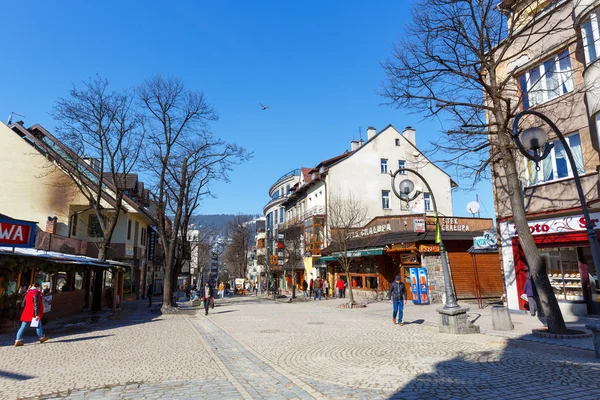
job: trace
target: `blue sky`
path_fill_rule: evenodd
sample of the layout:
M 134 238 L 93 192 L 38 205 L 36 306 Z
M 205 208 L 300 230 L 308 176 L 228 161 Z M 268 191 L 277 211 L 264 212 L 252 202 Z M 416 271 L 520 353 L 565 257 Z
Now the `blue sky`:
M 25 115 L 26 126 L 39 123 L 53 130 L 55 124 L 49 113 L 58 97 L 66 95 L 72 86 L 96 74 L 108 78 L 116 89 L 133 86 L 154 73 L 178 76 L 191 88 L 202 90 L 218 111 L 221 119 L 212 126 L 215 133 L 254 152 L 254 158 L 231 172 L 231 183 L 215 183 L 213 189 L 218 198 L 205 200 L 200 213 L 262 213 L 262 208 L 268 201 L 268 188 L 280 175 L 299 167 L 310 167 L 347 149 L 361 127 L 365 138 L 367 125 L 382 128 L 391 123 L 399 130 L 409 125 L 417 128 L 417 145 L 426 151 L 441 132 L 440 121 L 423 121 L 422 116 L 380 105 L 384 100 L 376 94 L 384 76 L 379 64 L 391 53 L 391 47 L 401 35 L 409 14 L 410 0 L 373 2 L 359 1 L 297 1 L 191 1 L 13 2 L 3 7 L 3 22 L 0 26 L 0 44 L 5 56 L 0 66 L 1 91 L 0 116 L 4 122 L 11 111 Z M 465 207 L 478 194 L 482 204 L 481 217 L 494 217 L 491 183 L 479 184 L 477 192 L 460 190 L 454 193 L 454 215 L 468 217 Z M 258 102 L 272 107 L 262 112 Z M 466 189 L 470 182 L 458 182 Z

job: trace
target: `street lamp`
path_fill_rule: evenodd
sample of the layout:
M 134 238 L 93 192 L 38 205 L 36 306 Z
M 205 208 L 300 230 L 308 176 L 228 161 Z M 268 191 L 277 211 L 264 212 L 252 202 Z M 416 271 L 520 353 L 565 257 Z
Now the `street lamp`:
M 410 172 L 417 176 L 425 185 L 431 198 L 434 214 L 436 229 L 436 242 L 439 243 L 442 262 L 442 266 L 444 278 L 446 302 L 443 308 L 447 310 L 460 308 L 457 302 L 452 283 L 449 270 L 446 250 L 443 242 L 441 238 L 441 231 L 439 223 L 437 206 L 434 194 L 425 178 L 415 170 L 407 168 L 400 168 L 394 174 L 390 173 L 392 180 L 392 189 L 395 195 L 400 199 L 407 202 L 414 200 L 422 193 L 417 190 L 412 197 L 410 195 L 415 189 L 414 183 L 409 179 L 405 179 L 400 182 L 397 191 L 395 181 L 398 174 L 404 174 Z
M 551 152 L 553 144 L 548 142 L 548 136 L 545 130 L 539 127 L 532 127 L 519 134 L 518 125 L 521 118 L 525 115 L 533 115 L 543 120 L 554 132 L 562 145 L 570 165 L 585 221 L 585 225 L 590 246 L 597 277 L 597 281 L 600 282 L 600 247 L 595 230 L 590 218 L 586 200 L 581 184 L 579 173 L 570 148 L 563 135 L 554 123 L 545 115 L 539 112 L 531 110 L 526 110 L 516 115 L 513 125 L 512 134 L 514 140 L 521 154 L 528 159 L 536 163 L 536 169 L 539 169 L 539 162 L 545 159 Z

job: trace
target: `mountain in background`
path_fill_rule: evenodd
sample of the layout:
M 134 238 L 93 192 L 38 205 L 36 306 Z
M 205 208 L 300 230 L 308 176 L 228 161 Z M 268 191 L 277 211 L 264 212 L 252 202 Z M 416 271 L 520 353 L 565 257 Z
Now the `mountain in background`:
M 213 235 L 225 238 L 228 236 L 228 227 L 230 223 L 236 216 L 235 214 L 208 214 L 206 215 L 196 215 L 192 217 L 191 222 L 197 227 L 201 229 L 206 229 L 212 231 Z M 254 235 L 255 219 L 262 217 L 262 215 L 257 214 L 255 215 L 243 214 L 240 216 L 252 221 L 253 229 L 253 237 Z

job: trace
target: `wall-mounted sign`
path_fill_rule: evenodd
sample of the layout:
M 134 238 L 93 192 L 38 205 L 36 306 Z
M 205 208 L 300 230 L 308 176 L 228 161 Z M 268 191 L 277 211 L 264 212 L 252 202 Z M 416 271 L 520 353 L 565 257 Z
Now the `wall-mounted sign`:
M 134 255 L 134 249 L 133 245 L 129 244 L 126 244 L 125 247 L 125 257 L 133 257 Z
M 440 251 L 440 246 L 437 244 L 423 244 L 419 245 L 419 252 L 422 253 L 439 253 Z
M 148 253 L 148 260 L 154 263 L 155 259 L 155 250 L 157 235 L 156 231 L 153 229 L 149 229 Z
M 18 220 L 4 219 L 0 219 L 0 246 L 15 247 L 25 248 L 34 247 L 35 241 L 35 237 L 36 223 L 32 222 Z
M 426 232 L 426 226 L 425 219 L 423 218 L 415 218 L 413 222 L 414 224 L 414 232 Z
M 457 218 L 440 218 L 440 223 L 442 231 L 465 232 L 471 231 L 470 225 L 461 219 Z
M 392 230 L 391 224 L 388 222 L 389 223 L 385 223 L 373 226 L 366 228 L 360 229 L 352 233 L 352 237 L 363 237 L 387 232 L 391 232 Z
M 486 232 L 485 232 L 483 236 L 477 236 L 473 238 L 473 247 L 476 249 L 497 249 L 497 235 L 495 230 L 496 229 L 492 228 Z
M 528 222 L 529 229 L 533 235 L 539 235 L 574 232 L 586 230 L 584 216 L 582 215 L 553 218 Z M 599 228 L 600 217 L 600 213 L 590 213 L 590 219 L 595 229 Z M 509 236 L 519 236 L 514 223 L 509 223 Z

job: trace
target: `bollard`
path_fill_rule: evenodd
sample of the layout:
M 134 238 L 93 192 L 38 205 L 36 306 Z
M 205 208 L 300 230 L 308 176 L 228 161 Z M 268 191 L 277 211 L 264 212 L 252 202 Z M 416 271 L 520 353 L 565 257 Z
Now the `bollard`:
M 592 338 L 594 345 L 596 359 L 600 359 L 600 322 L 593 322 L 595 323 L 586 324 L 586 328 L 591 330 L 592 332 Z
M 508 308 L 503 306 L 492 306 L 492 315 L 493 329 L 499 331 L 510 331 L 514 329 L 514 326 L 512 322 Z

